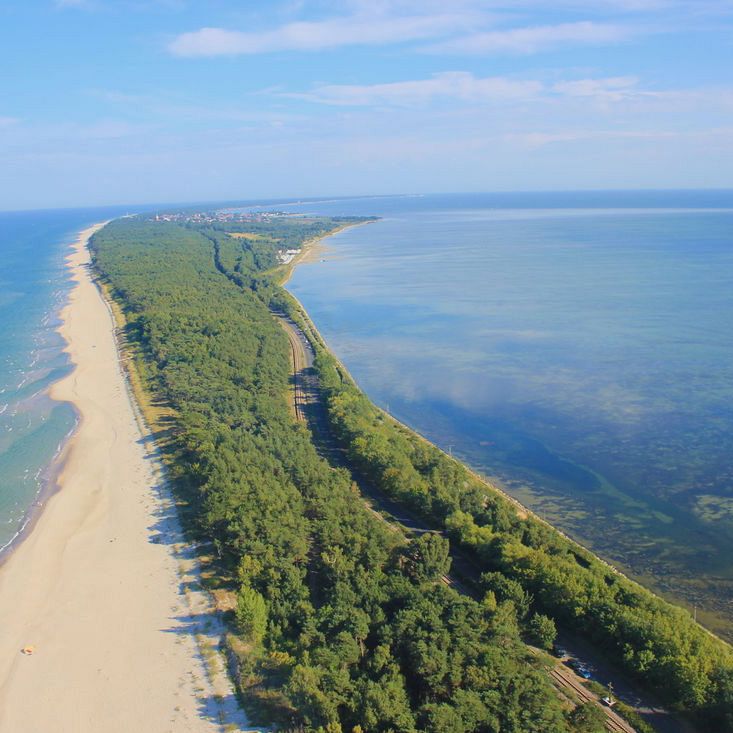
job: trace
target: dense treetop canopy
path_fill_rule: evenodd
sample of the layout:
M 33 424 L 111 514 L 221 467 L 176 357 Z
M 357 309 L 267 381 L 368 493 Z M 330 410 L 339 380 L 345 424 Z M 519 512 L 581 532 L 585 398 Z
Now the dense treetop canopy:
M 114 221 L 93 237 L 94 264 L 125 311 L 129 339 L 139 350 L 138 368 L 148 389 L 174 409 L 168 461 L 177 488 L 191 503 L 197 532 L 218 550 L 222 578 L 236 591 L 235 627 L 240 643 L 240 687 L 246 699 L 267 703 L 266 715 L 283 725 L 325 731 L 536 732 L 586 730 L 589 723 L 580 713 L 568 717 L 539 659 L 522 641 L 522 635 L 545 647 L 553 641 L 555 622 L 574 625 L 666 698 L 724 730 L 733 730 L 733 660 L 728 647 L 693 623 L 689 615 L 632 583 L 543 523 L 518 513 L 515 506 L 441 451 L 386 417 L 364 396 L 315 336 L 317 370 L 332 431 L 345 448 L 355 472 L 423 518 L 436 531 L 406 542 L 366 510 L 348 472 L 320 458 L 308 429 L 293 419 L 287 401 L 290 372 L 287 338 L 272 314 L 274 309 L 305 318 L 278 283 L 278 254 L 345 224 L 341 220 L 281 218 L 258 222 L 198 226 L 131 218 Z M 471 555 L 482 570 L 483 602 L 462 596 L 440 581 L 450 566 L 449 541 Z

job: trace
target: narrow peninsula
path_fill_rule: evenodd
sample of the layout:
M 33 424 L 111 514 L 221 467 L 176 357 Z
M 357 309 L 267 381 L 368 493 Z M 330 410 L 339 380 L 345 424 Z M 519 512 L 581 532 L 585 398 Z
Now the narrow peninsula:
M 94 267 L 124 319 L 128 355 L 140 404 L 163 455 L 185 526 L 200 548 L 201 577 L 227 624 L 225 643 L 238 692 L 252 721 L 267 727 L 321 731 L 587 731 L 588 719 L 611 730 L 648 731 L 653 723 L 619 701 L 612 709 L 598 702 L 604 691 L 586 685 L 549 653 L 558 629 L 571 629 L 616 664 L 629 681 L 665 703 L 667 723 L 676 715 L 676 730 L 691 729 L 680 715 L 703 730 L 732 730 L 733 651 L 693 621 L 689 613 L 656 597 L 532 515 L 438 449 L 375 407 L 330 353 L 305 313 L 280 284 L 304 243 L 360 221 L 272 215 L 230 216 L 184 213 L 115 220 L 92 237 Z

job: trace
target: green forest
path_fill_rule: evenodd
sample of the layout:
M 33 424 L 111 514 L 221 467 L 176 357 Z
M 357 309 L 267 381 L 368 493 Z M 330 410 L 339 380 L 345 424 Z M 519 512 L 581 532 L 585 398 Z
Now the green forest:
M 233 594 L 231 651 L 237 656 L 238 685 L 248 711 L 283 730 L 338 731 L 532 732 L 598 730 L 559 698 L 547 671 L 548 660 L 524 643 L 551 646 L 556 622 L 578 629 L 670 705 L 697 718 L 707 730 L 733 731 L 733 654 L 728 646 L 695 624 L 688 613 L 657 598 L 545 524 L 522 511 L 458 463 L 375 408 L 326 349 L 299 306 L 279 284 L 283 274 L 277 254 L 352 222 L 334 219 L 281 217 L 249 222 L 197 225 L 130 217 L 110 223 L 91 240 L 96 271 L 126 315 L 126 333 L 146 388 L 173 410 L 164 448 L 170 474 L 196 536 L 215 550 L 217 582 Z M 291 374 L 288 340 L 272 312 L 288 312 L 311 337 L 330 430 L 344 448 L 356 478 L 363 479 L 418 516 L 433 530 L 408 540 L 390 530 L 364 505 L 350 472 L 320 457 L 309 429 L 294 419 L 288 401 Z M 450 546 L 468 556 L 481 573 L 477 597 L 462 595 L 441 580 L 450 568 Z

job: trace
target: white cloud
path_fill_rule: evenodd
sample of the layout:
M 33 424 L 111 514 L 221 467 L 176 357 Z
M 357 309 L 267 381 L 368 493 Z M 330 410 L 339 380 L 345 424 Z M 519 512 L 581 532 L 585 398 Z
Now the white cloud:
M 79 133 L 82 137 L 101 140 L 125 138 L 141 134 L 149 131 L 149 126 L 131 124 L 125 121 L 113 120 L 100 120 L 100 121 L 78 127 Z
M 148 100 L 148 96 L 137 94 L 132 94 L 115 90 L 95 89 L 89 91 L 97 98 L 110 103 L 128 105 L 138 105 Z
M 465 32 L 475 21 L 476 15 L 460 12 L 423 15 L 393 16 L 381 14 L 367 14 L 316 21 L 290 23 L 271 31 L 261 32 L 229 30 L 221 28 L 204 28 L 177 36 L 169 45 L 169 51 L 177 56 L 196 57 L 253 54 L 292 50 L 312 51 L 351 45 L 376 45 L 428 39 L 442 36 L 451 32 Z
M 366 85 L 319 85 L 309 92 L 295 93 L 277 93 L 281 96 L 335 106 L 370 106 L 374 105 L 406 107 L 422 106 L 439 100 L 450 100 L 470 105 L 495 102 L 548 99 L 552 97 L 591 98 L 605 102 L 615 102 L 636 97 L 663 97 L 666 93 L 639 90 L 637 86 L 638 78 L 630 76 L 602 78 L 588 78 L 558 82 L 549 87 L 539 80 L 502 77 L 477 77 L 466 71 L 447 71 L 434 74 L 432 78 Z
M 536 95 L 542 90 L 542 83 L 532 80 L 515 80 L 502 77 L 477 77 L 467 71 L 437 73 L 428 79 L 368 85 L 324 85 L 317 87 L 310 93 L 285 95 L 330 105 L 353 106 L 381 105 L 408 106 L 423 105 L 437 99 L 448 99 L 471 103 L 527 99 Z
M 503 136 L 505 141 L 529 149 L 533 149 L 556 143 L 569 143 L 586 140 L 636 139 L 647 140 L 656 140 L 673 137 L 678 137 L 679 133 L 673 131 L 655 130 L 592 130 L 576 129 L 547 132 L 543 131 L 512 133 L 508 133 Z
M 622 41 L 632 36 L 634 32 L 630 27 L 589 21 L 581 21 L 562 24 L 495 30 L 472 34 L 429 46 L 425 50 L 436 53 L 475 54 L 498 53 L 504 52 L 526 54 L 533 53 L 566 43 L 591 44 L 601 44 Z
M 40 140 L 50 141 L 54 146 L 58 146 L 59 141 L 82 141 L 87 144 L 96 141 L 107 141 L 137 137 L 143 139 L 153 131 L 154 127 L 148 124 L 134 124 L 124 120 L 110 119 L 101 119 L 85 123 L 71 122 L 47 123 L 29 128 L 24 133 Z
M 232 56 L 287 51 L 311 51 L 350 46 L 424 42 L 427 52 L 475 55 L 497 53 L 531 54 L 564 44 L 593 45 L 618 43 L 642 34 L 670 31 L 679 27 L 679 13 L 698 16 L 720 11 L 727 0 L 698 0 L 694 3 L 684 0 L 596 0 L 595 4 L 580 0 L 453 0 L 449 3 L 432 0 L 349 0 L 340 2 L 325 3 L 327 7 L 338 8 L 344 14 L 315 20 L 290 22 L 271 29 L 207 27 L 178 35 L 167 46 L 173 55 L 188 57 Z M 567 22 L 528 25 L 526 18 L 536 18 L 560 10 Z M 311 4 L 303 2 L 295 4 L 301 10 Z
M 203 123 L 219 122 L 224 123 L 246 123 L 270 125 L 280 125 L 300 119 L 303 116 L 281 110 L 270 110 L 243 104 L 235 99 L 226 104 L 217 104 L 205 103 L 194 95 L 190 96 L 173 95 L 160 91 L 142 94 L 131 93 L 110 89 L 90 89 L 87 93 L 121 113 L 133 116 L 137 119 L 158 120 L 163 123 L 174 118 L 178 122 L 199 126 Z
M 552 90 L 559 94 L 572 97 L 592 97 L 599 98 L 609 101 L 618 101 L 639 94 L 652 94 L 647 92 L 641 92 L 636 89 L 638 78 L 631 76 L 595 79 L 584 79 L 560 82 L 553 85 Z

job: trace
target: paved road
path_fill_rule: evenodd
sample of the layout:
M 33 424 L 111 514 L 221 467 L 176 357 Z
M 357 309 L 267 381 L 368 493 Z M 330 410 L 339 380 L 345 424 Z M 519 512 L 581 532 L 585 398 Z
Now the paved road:
M 333 465 L 350 469 L 344 450 L 337 445 L 330 432 L 325 409 L 321 401 L 318 381 L 313 368 L 314 354 L 310 343 L 300 328 L 289 318 L 275 314 L 289 339 L 292 353 L 293 373 L 293 408 L 297 419 L 306 423 L 310 428 L 319 451 Z M 665 710 L 646 693 L 642 693 L 628 681 L 625 675 L 608 662 L 603 655 L 581 639 L 561 631 L 559 641 L 575 659 L 581 660 L 594 674 L 594 678 L 604 684 L 612 683 L 617 697 L 632 707 L 659 733 L 696 733 L 690 724 Z M 425 522 L 409 512 L 369 484 L 354 477 L 368 508 L 393 531 L 402 533 L 405 538 L 429 532 L 443 533 L 425 526 Z M 613 711 L 600 703 L 597 695 L 585 687 L 584 680 L 565 664 L 558 662 L 551 674 L 554 683 L 569 699 L 593 700 L 602 707 L 607 716 L 607 729 L 613 733 L 635 733 L 635 729 Z M 476 582 L 480 573 L 472 559 L 459 550 L 451 549 L 451 573 L 443 578 L 444 582 L 464 594 L 477 598 Z

